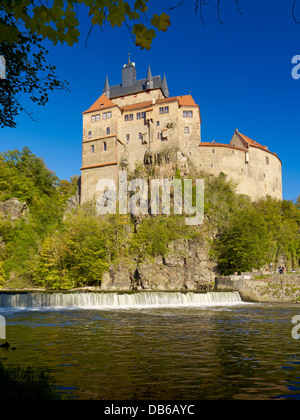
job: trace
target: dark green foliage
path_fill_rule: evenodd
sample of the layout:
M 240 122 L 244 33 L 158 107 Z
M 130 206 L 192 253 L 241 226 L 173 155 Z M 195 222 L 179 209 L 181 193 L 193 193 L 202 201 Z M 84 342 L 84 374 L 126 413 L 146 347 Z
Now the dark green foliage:
M 27 202 L 30 210 L 26 218 L 13 221 L 0 218 L 0 286 L 7 285 L 15 287 L 22 285 L 52 289 L 68 289 L 73 287 L 100 286 L 103 274 L 111 264 L 121 259 L 140 260 L 167 255 L 171 241 L 182 239 L 187 240 L 207 239 L 207 246 L 211 246 L 211 254 L 218 263 L 220 271 L 223 274 L 259 269 L 266 264 L 276 264 L 280 256 L 285 257 L 290 268 L 297 268 L 299 264 L 300 250 L 300 214 L 299 201 L 295 204 L 287 200 L 279 201 L 269 197 L 253 203 L 245 196 L 240 196 L 235 193 L 235 185 L 227 181 L 225 175 L 221 173 L 218 177 L 202 174 L 193 174 L 194 179 L 205 179 L 205 222 L 199 226 L 187 226 L 185 222 L 186 215 L 170 215 L 144 216 L 138 221 L 129 215 L 116 215 L 98 216 L 94 203 L 82 205 L 77 210 L 65 215 L 67 199 L 76 192 L 78 178 L 74 177 L 69 181 L 59 180 L 54 173 L 47 169 L 42 159 L 36 157 L 27 147 L 20 152 L 16 150 L 0 154 L 0 201 L 14 197 Z M 178 168 L 175 174 L 175 179 L 183 179 Z
M 0 39 L 2 34 L 5 35 L 0 41 L 0 55 L 4 57 L 6 61 L 6 79 L 1 80 L 0 87 L 0 127 L 16 127 L 16 118 L 20 111 L 25 111 L 31 118 L 31 113 L 22 106 L 22 95 L 26 96 L 34 103 L 38 105 L 44 105 L 48 102 L 49 96 L 49 92 L 58 89 L 68 90 L 68 84 L 59 80 L 55 73 L 55 66 L 51 65 L 46 62 L 48 51 L 41 44 L 42 38 L 29 31 L 26 34 L 24 31 L 18 32 L 16 25 L 16 20 L 10 10 L 4 13 L 2 1 L 0 4 Z M 10 35 L 15 32 L 14 40 L 10 39 Z
M 7 400 L 23 401 L 28 400 L 36 401 L 47 400 L 60 400 L 61 398 L 59 394 L 54 388 L 52 379 L 48 372 L 44 370 L 35 370 L 30 367 L 25 368 L 17 367 L 4 367 L 2 363 L 0 363 L 0 400 L 4 401 Z
M 0 257 L 7 279 L 21 277 L 27 280 L 29 275 L 28 270 L 31 261 L 37 253 L 44 238 L 53 231 L 61 226 L 67 199 L 76 192 L 76 179 L 60 181 L 54 173 L 47 168 L 42 159 L 35 156 L 26 146 L 21 152 L 17 150 L 10 151 L 0 154 L 0 202 L 15 197 L 28 204 L 29 212 L 26 219 L 12 221 L 0 217 L 0 239 L 6 246 L 0 246 Z

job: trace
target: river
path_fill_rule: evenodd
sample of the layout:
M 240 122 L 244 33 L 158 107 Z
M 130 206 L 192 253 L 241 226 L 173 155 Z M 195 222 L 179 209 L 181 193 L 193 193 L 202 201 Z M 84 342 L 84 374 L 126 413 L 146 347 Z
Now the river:
M 0 348 L 0 361 L 9 365 L 31 366 L 49 369 L 59 390 L 66 398 L 79 399 L 123 400 L 207 400 L 224 399 L 228 400 L 255 399 L 300 399 L 300 340 L 292 338 L 292 318 L 300 313 L 299 305 L 245 303 L 230 293 L 226 299 L 214 298 L 195 303 L 196 294 L 192 294 L 192 301 L 184 299 L 180 305 L 173 301 L 174 294 L 168 294 L 167 298 L 154 304 L 138 301 L 133 304 L 130 297 L 116 304 L 116 294 L 112 294 L 115 305 L 97 306 L 85 303 L 92 298 L 81 294 L 73 306 L 62 306 L 61 296 L 58 304 L 50 306 L 48 301 L 30 297 L 17 296 L 19 306 L 25 299 L 28 306 L 13 307 L 9 295 L 0 294 L 2 301 L 0 312 L 6 319 L 6 339 L 16 350 Z

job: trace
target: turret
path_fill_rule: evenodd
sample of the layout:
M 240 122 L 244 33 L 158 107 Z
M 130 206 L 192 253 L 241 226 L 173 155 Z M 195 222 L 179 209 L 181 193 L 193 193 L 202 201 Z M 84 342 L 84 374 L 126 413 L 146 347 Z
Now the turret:
M 148 66 L 148 71 L 146 79 L 146 89 L 153 89 L 153 79 L 151 71 L 150 66 Z
M 165 97 L 169 97 L 169 91 L 167 83 L 165 73 L 164 76 L 162 83 L 162 90 Z
M 110 97 L 110 88 L 107 75 L 106 74 L 106 79 L 104 87 L 103 92 L 109 99 Z

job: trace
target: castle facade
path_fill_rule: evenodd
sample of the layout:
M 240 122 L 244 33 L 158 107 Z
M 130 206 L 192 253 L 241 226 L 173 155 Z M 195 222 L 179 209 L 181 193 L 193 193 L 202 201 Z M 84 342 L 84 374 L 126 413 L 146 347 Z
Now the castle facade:
M 229 144 L 201 141 L 201 120 L 200 109 L 191 95 L 170 97 L 166 77 L 153 76 L 149 67 L 146 79 L 137 80 L 137 71 L 129 56 L 128 63 L 122 67 L 122 84 L 110 86 L 107 76 L 102 94 L 90 108 L 83 113 L 83 129 L 81 183 L 81 203 L 97 198 L 97 185 L 100 179 L 111 179 L 118 185 L 118 175 L 120 170 L 133 171 L 137 165 L 147 164 L 149 159 L 154 163 L 161 163 L 162 156 L 179 162 L 190 161 L 194 167 L 217 176 L 222 172 L 230 179 L 237 183 L 237 193 L 247 195 L 253 200 L 268 196 L 282 200 L 282 164 L 277 154 L 236 130 Z

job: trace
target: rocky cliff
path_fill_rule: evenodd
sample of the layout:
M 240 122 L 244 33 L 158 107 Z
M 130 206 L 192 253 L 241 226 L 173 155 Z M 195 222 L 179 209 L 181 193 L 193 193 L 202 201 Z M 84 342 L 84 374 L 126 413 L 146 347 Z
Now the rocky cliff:
M 101 288 L 103 290 L 199 290 L 203 288 L 209 288 L 214 285 L 215 278 L 217 274 L 217 269 L 216 264 L 209 256 L 208 246 L 205 240 L 200 241 L 182 240 L 170 243 L 168 250 L 166 257 L 158 257 L 141 261 L 120 261 L 116 264 L 111 266 L 108 272 L 104 273 Z

